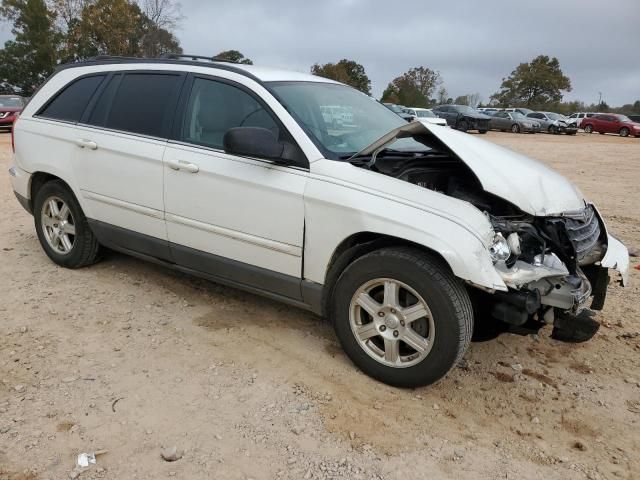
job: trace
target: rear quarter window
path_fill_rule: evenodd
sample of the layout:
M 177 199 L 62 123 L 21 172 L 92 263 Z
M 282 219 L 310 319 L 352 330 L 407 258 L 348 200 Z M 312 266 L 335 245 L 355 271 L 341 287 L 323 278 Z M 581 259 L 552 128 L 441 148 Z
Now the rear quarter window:
M 79 121 L 90 100 L 104 79 L 106 75 L 93 75 L 88 77 L 84 77 L 77 80 L 66 86 L 49 101 L 36 115 L 44 118 L 74 122 L 74 123 Z

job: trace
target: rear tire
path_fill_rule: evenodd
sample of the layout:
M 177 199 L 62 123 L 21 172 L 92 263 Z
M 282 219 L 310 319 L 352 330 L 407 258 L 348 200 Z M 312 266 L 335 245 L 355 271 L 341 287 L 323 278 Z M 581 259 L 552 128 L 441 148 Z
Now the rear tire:
M 487 130 L 485 129 L 481 130 L 479 130 L 479 133 L 482 134 L 486 134 L 487 132 Z
M 463 284 L 451 273 L 445 262 L 418 249 L 407 247 L 396 247 L 378 250 L 357 259 L 345 269 L 337 280 L 332 301 L 332 318 L 337 337 L 349 358 L 367 375 L 392 386 L 413 388 L 431 384 L 443 377 L 462 357 L 469 345 L 473 329 L 473 316 L 471 302 Z
M 625 137 L 629 136 L 630 132 L 630 131 L 628 128 L 624 127 L 620 129 L 619 133 L 621 137 Z
M 99 245 L 75 196 L 61 180 L 55 180 L 46 183 L 36 192 L 33 209 L 36 232 L 41 245 L 48 257 L 55 263 L 61 266 L 74 269 L 90 265 L 98 261 Z
M 593 126 L 590 124 L 589 124 L 584 127 L 584 132 L 589 134 L 593 133 Z
M 469 128 L 469 125 L 467 121 L 466 120 L 462 120 L 458 122 L 457 127 L 458 130 L 463 132 L 467 132 Z

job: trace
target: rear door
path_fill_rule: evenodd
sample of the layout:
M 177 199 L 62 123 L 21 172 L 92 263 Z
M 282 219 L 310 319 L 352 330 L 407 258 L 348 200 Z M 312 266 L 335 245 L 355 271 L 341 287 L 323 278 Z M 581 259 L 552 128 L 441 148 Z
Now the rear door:
M 496 122 L 497 128 L 501 129 L 502 130 L 506 129 L 510 129 L 511 125 L 511 121 L 508 113 L 506 112 L 496 112 L 494 116 L 496 117 Z
M 94 231 L 106 243 L 169 260 L 163 201 L 163 157 L 173 113 L 184 75 L 169 72 L 136 71 L 111 74 L 98 97 L 86 112 L 76 130 L 77 142 L 80 150 L 73 165 Z
M 304 229 L 304 211 L 303 194 L 308 175 L 308 168 L 288 167 L 262 158 L 238 156 L 225 153 L 223 144 L 225 132 L 234 127 L 259 127 L 271 130 L 280 140 L 294 141 L 269 107 L 267 101 L 242 84 L 224 78 L 195 75 L 187 81 L 181 103 L 181 119 L 174 132 L 174 138 L 168 145 L 165 156 L 165 184 L 164 193 L 168 236 L 175 261 L 180 264 L 225 280 L 255 287 L 294 299 L 301 298 L 300 288 Z

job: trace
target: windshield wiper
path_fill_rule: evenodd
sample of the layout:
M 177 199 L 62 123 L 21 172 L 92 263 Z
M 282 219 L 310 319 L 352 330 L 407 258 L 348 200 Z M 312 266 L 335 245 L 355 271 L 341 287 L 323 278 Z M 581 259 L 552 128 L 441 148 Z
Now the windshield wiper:
M 377 153 L 377 157 L 413 157 L 417 155 L 425 153 L 428 150 L 422 151 L 406 151 L 396 150 L 388 148 L 385 148 Z M 348 154 L 339 157 L 340 160 L 344 160 L 353 159 L 353 160 L 371 158 L 372 154 L 354 156 L 354 154 Z

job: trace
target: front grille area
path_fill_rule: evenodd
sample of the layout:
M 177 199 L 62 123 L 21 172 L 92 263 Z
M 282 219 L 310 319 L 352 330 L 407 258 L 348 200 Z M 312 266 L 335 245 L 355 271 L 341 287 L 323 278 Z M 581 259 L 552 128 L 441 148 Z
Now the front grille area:
M 567 235 L 575 250 L 577 263 L 579 263 L 586 258 L 597 244 L 601 234 L 599 221 L 592 206 L 588 206 L 580 214 L 572 215 L 565 215 L 565 226 Z

